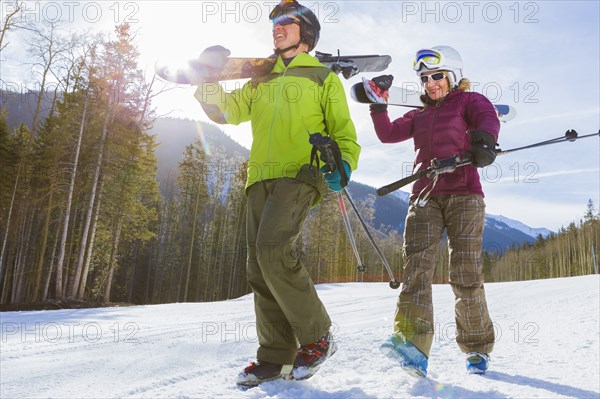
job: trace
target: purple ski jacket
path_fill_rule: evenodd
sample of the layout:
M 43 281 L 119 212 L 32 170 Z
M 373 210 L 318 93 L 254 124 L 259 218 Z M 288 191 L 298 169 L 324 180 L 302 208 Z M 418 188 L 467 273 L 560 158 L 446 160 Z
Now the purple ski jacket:
M 432 159 L 442 159 L 457 155 L 462 157 L 471 149 L 469 130 L 482 130 L 492 135 L 497 141 L 500 127 L 500 123 L 494 107 L 486 97 L 478 93 L 459 91 L 453 91 L 446 95 L 444 99 L 421 109 L 411 110 L 403 116 L 391 122 L 387 111 L 371 111 L 371 115 L 378 138 L 384 143 L 398 143 L 412 138 L 416 155 L 413 166 L 413 174 L 429 167 Z M 453 172 L 439 175 L 439 179 L 430 196 L 478 194 L 484 196 L 477 168 L 470 164 L 459 168 Z M 427 177 L 423 177 L 414 183 L 411 198 L 413 201 L 431 180 Z

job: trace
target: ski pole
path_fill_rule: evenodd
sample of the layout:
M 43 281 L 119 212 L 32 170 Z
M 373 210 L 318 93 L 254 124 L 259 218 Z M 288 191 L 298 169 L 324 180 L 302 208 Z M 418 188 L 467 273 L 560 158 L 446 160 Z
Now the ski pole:
M 510 149 L 506 150 L 502 150 L 498 149 L 497 155 L 501 155 L 517 151 L 553 144 L 565 142 L 567 141 L 572 142 L 581 139 L 600 135 L 600 130 L 596 133 L 589 134 L 581 136 L 578 136 L 578 134 L 575 130 L 571 129 L 566 132 L 565 135 L 557 138 L 544 141 L 520 147 Z
M 458 155 L 454 155 L 454 156 L 440 160 L 434 158 L 431 162 L 431 166 L 423 170 L 380 188 L 376 191 L 379 196 L 383 196 L 392 192 L 425 176 L 432 178 L 443 173 L 451 173 L 458 168 L 472 163 L 472 158 L 469 156 L 461 159 Z
M 389 287 L 396 289 L 401 285 L 395 278 L 390 266 L 382 252 L 376 243 L 346 188 L 348 181 L 342 162 L 341 152 L 336 142 L 327 137 L 323 137 L 320 133 L 310 134 L 310 143 L 313 144 L 313 150 L 311 154 L 311 165 L 316 155 L 316 151 L 321 151 L 321 158 L 326 164 L 331 172 L 336 170 L 336 167 L 340 172 L 340 184 L 350 203 L 366 234 L 381 260 L 389 275 L 390 279 Z M 367 271 L 360 258 L 354 237 L 341 191 L 338 191 L 338 198 L 344 221 L 351 245 L 358 263 L 357 269 L 361 272 Z
M 342 216 L 349 240 L 357 262 L 357 270 L 362 273 L 366 272 L 366 268 L 362 262 L 359 253 L 353 233 L 353 231 L 349 219 L 341 191 L 338 191 L 338 202 L 341 210 Z
M 336 142 L 327 136 L 323 136 L 319 133 L 310 134 L 309 141 L 313 146 L 311 153 L 311 165 L 315 160 L 318 168 L 318 158 L 317 151 L 321 153 L 321 159 L 328 167 L 330 173 L 338 169 L 340 173 L 340 186 L 345 187 L 348 182 L 348 178 L 342 165 L 341 152 Z M 338 191 L 338 200 L 345 228 L 354 254 L 357 261 L 357 270 L 362 273 L 366 272 L 366 268 L 362 262 L 358 250 L 351 225 L 348 217 L 347 212 L 341 191 Z
M 443 160 L 432 159 L 432 165 L 428 168 L 377 189 L 377 193 L 380 197 L 386 195 L 425 176 L 432 178 L 437 174 L 453 172 L 457 167 L 461 167 L 472 163 L 470 157 L 462 159 L 457 158 L 457 155 Z M 600 136 L 600 132 L 582 136 L 578 136 L 578 133 L 572 129 L 566 132 L 564 136 L 520 147 L 505 150 L 497 149 L 497 156 L 532 148 L 569 141 L 573 142 L 580 139 L 596 136 Z M 455 163 L 452 170 L 452 159 Z
M 400 284 L 396 279 L 387 260 L 372 236 L 366 224 L 360 214 L 350 195 L 350 194 L 346 188 L 342 189 L 346 195 L 346 196 L 362 226 L 364 231 L 383 264 L 390 278 L 389 284 L 391 288 L 395 289 L 399 288 Z

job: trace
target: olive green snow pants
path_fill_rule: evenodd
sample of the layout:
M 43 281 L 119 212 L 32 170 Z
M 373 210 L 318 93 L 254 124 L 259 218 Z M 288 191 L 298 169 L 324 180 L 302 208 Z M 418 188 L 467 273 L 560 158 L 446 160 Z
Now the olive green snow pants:
M 257 360 L 281 364 L 293 364 L 298 346 L 315 342 L 329 330 L 331 321 L 317 293 L 310 277 L 297 252 L 296 243 L 317 191 L 313 186 L 295 179 L 287 178 L 280 178 L 254 183 L 247 191 L 247 235 L 248 251 L 247 274 L 248 282 L 253 291 L 256 317 L 256 325 L 259 342 Z
M 415 207 L 414 202 L 410 204 L 405 224 L 404 243 L 404 252 L 405 262 L 402 288 L 397 304 L 394 326 L 395 332 L 401 333 L 428 357 L 434 337 L 434 323 L 432 299 L 432 282 L 436 258 L 444 229 L 447 231 L 450 265 L 449 281 L 455 296 L 456 341 L 462 351 L 466 353 L 474 351 L 488 353 L 492 351 L 495 339 L 494 330 L 488 311 L 485 295 L 481 259 L 485 209 L 483 198 L 478 195 L 446 195 L 430 198 L 425 207 Z

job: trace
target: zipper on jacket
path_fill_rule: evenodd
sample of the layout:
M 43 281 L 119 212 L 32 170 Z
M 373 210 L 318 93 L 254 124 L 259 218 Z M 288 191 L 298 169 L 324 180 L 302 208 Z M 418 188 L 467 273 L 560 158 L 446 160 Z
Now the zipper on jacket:
M 273 111 L 271 125 L 269 129 L 269 136 L 266 161 L 270 163 L 271 157 L 271 151 L 273 139 L 273 133 L 275 122 L 276 117 L 278 113 L 278 108 L 280 108 L 280 100 L 282 96 L 283 82 L 287 71 L 289 67 L 289 65 L 285 67 L 285 68 L 282 74 L 279 79 L 279 85 L 276 96 L 275 101 L 275 108 Z
M 428 155 L 428 159 L 430 162 L 433 158 L 432 159 L 433 129 L 434 124 L 437 116 L 438 105 L 437 103 L 434 107 L 432 116 L 430 126 L 428 130 L 428 138 L 427 143 Z M 426 165 L 426 168 L 430 166 Z

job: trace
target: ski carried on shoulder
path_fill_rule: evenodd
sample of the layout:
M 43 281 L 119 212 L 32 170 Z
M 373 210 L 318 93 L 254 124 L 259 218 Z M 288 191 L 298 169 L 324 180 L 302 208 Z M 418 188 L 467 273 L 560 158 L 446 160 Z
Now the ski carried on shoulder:
M 391 106 L 399 106 L 413 108 L 423 108 L 423 104 L 420 99 L 421 93 L 417 91 L 408 90 L 398 87 L 391 86 L 388 91 L 388 99 L 384 98 L 377 95 L 373 88 L 374 83 L 370 80 L 363 78 L 363 81 L 352 86 L 351 91 L 351 95 L 354 100 L 360 103 L 373 104 L 377 103 L 384 104 Z M 498 118 L 503 122 L 507 122 L 515 118 L 517 113 L 515 108 L 511 106 L 503 104 L 493 104 L 497 112 Z
M 210 58 L 206 57 L 189 60 L 178 66 L 166 62 L 158 61 L 155 65 L 156 74 L 162 79 L 173 83 L 195 85 L 204 82 L 212 82 L 256 78 L 268 75 L 272 71 L 277 59 L 276 55 L 266 58 L 251 58 L 229 57 L 222 67 L 218 66 Z M 326 53 L 316 52 L 315 57 L 323 64 L 337 74 L 342 74 L 346 80 L 359 73 L 368 72 L 380 72 L 385 70 L 391 62 L 391 55 L 353 55 L 343 56 L 339 54 L 335 55 Z

